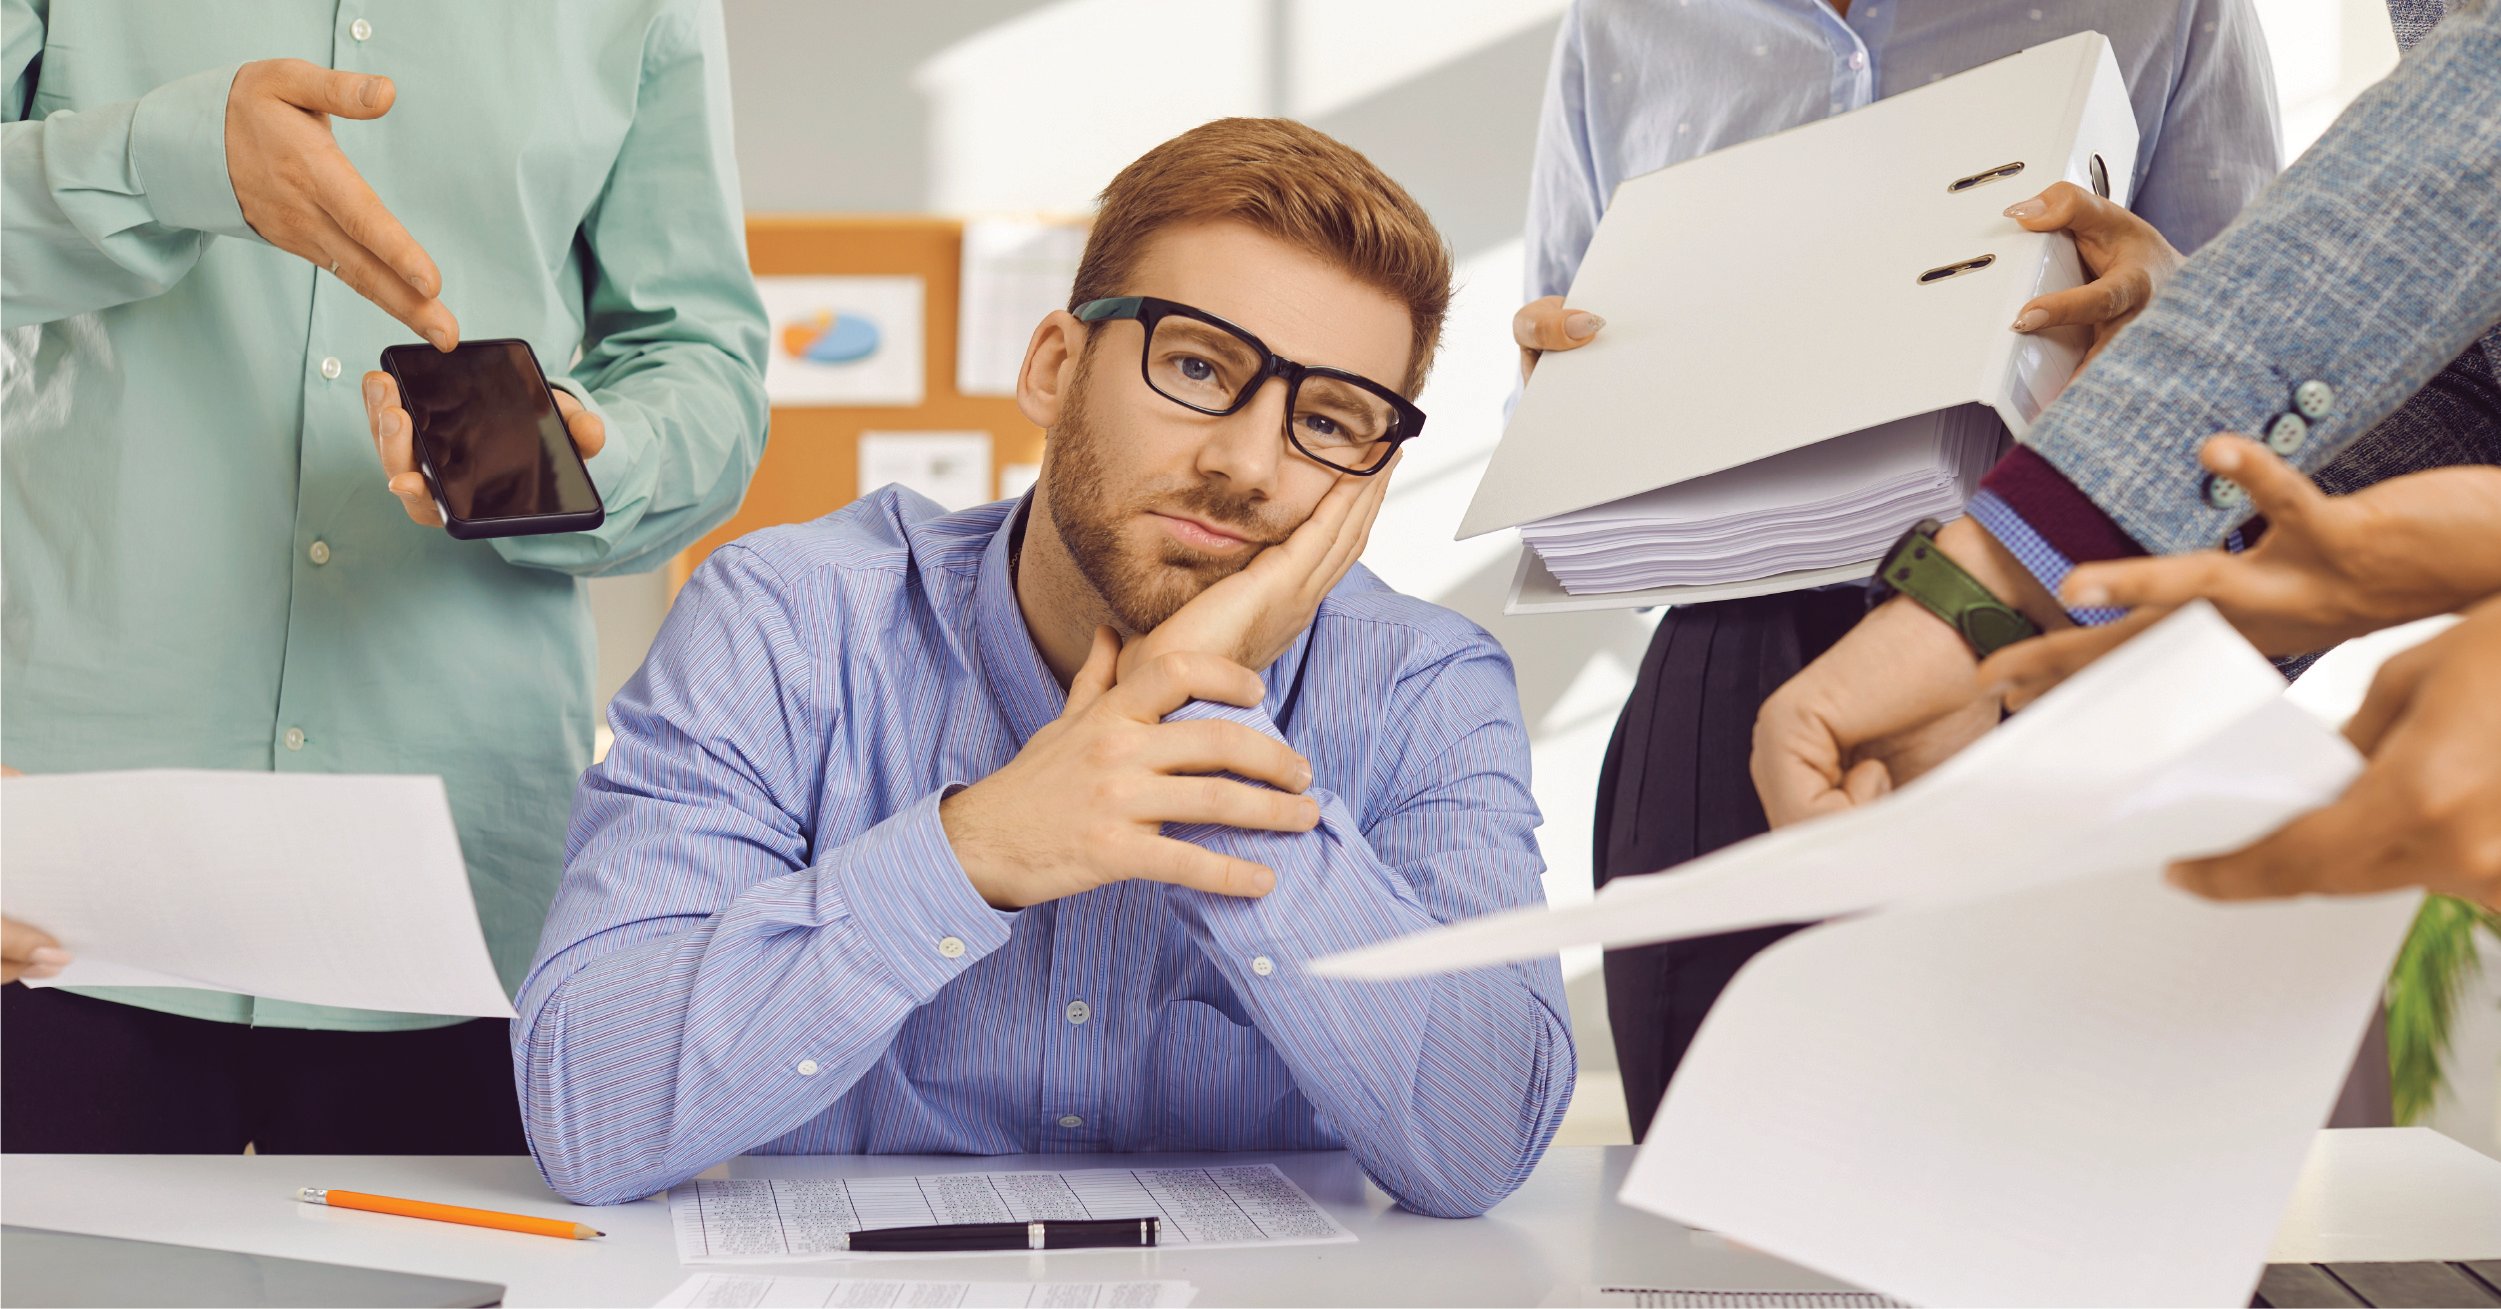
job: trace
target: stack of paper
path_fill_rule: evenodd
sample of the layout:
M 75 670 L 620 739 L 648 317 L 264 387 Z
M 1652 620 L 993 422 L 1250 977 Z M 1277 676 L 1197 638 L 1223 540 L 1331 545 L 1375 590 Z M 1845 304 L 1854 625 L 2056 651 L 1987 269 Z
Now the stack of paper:
M 1572 944 L 1636 944 L 1775 923 L 1828 921 L 1780 941 L 1742 970 L 1699 1030 L 1621 1194 L 1625 1201 L 1914 1304 L 2247 1304 L 2314 1135 L 2330 1112 L 2420 893 L 2217 905 L 2169 887 L 2160 872 L 2172 860 L 2238 847 L 2339 794 L 2361 765 L 2342 737 L 2283 694 L 2281 678 L 2202 603 L 2151 629 L 1941 767 L 1876 804 L 1746 841 L 1668 874 L 1615 881 L 1588 906 L 1494 916 L 1314 963 L 1319 974 L 1387 979 L 1530 957 Z
M 1957 517 L 2004 446 L 2006 429 L 1994 412 L 1975 404 L 1913 417 L 1618 501 L 1524 524 L 1521 536 L 1562 586 L 1576 595 L 1676 586 L 1708 586 L 1846 565 L 1871 573 L 1905 526 L 1923 519 Z

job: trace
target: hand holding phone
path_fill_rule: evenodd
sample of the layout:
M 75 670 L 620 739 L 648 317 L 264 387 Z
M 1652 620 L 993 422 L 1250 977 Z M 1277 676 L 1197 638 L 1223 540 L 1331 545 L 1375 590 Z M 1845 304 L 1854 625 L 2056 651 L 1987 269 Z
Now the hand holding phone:
M 598 417 L 565 393 L 549 387 L 527 342 L 507 339 L 465 342 L 448 354 L 415 344 L 385 349 L 380 372 L 366 374 L 364 392 L 369 421 L 391 488 L 414 522 L 466 539 L 590 530 L 604 522 L 604 508 L 584 462 L 604 445 L 604 428 Z

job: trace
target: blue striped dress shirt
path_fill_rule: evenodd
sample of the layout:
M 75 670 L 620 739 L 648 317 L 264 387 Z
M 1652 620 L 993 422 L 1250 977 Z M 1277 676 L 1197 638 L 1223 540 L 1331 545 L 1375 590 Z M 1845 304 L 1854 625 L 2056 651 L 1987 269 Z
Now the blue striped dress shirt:
M 1269 698 L 1257 710 L 1193 702 L 1174 717 L 1226 717 L 1280 737 L 1310 759 L 1323 823 L 1305 835 L 1178 827 L 1171 834 L 1275 868 L 1273 893 L 1245 901 L 1134 879 L 1010 914 L 974 892 L 937 819 L 939 798 L 1002 767 L 1065 703 L 1028 634 L 1010 577 L 1013 503 L 950 514 L 891 487 L 818 522 L 763 531 L 717 551 L 678 598 L 644 666 L 612 703 L 613 750 L 579 785 L 564 877 L 518 1006 L 516 1072 L 531 1146 L 551 1186 L 582 1203 L 641 1198 L 738 1154 L 1348 1149 L 1391 1197 L 1428 1215 L 1476 1215 L 1515 1189 L 1541 1155 L 1568 1104 L 1576 1067 L 1555 960 L 1388 985 L 1325 981 L 1302 973 L 1310 957 L 1542 900 L 1527 740 L 1508 658 L 1489 636 L 1457 615 L 1392 591 L 1359 567 L 1325 601 L 1312 628 L 1265 673 Z

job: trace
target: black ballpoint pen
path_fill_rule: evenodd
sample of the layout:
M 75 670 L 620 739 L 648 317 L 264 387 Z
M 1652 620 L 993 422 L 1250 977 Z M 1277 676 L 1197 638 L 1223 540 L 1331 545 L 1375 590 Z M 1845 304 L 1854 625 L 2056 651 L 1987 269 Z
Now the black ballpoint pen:
M 1144 1218 L 965 1223 L 867 1229 L 850 1233 L 847 1246 L 853 1252 L 936 1252 L 1032 1249 L 1151 1247 L 1159 1244 L 1160 1218 Z

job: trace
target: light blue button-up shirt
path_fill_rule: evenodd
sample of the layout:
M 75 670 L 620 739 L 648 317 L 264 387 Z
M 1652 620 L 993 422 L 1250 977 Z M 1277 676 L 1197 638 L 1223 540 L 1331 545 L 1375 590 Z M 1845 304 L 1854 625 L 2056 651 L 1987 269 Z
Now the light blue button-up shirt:
M 1325 599 L 1311 629 L 1268 669 L 1262 707 L 1187 704 L 1175 717 L 1223 717 L 1284 740 L 1311 761 L 1322 824 L 1309 834 L 1175 826 L 1170 835 L 1274 868 L 1276 889 L 1254 901 L 1134 879 L 1008 914 L 984 903 L 956 859 L 937 814 L 945 791 L 991 775 L 1064 708 L 1065 696 L 1035 650 L 1011 581 L 1009 504 L 945 514 L 892 487 L 818 522 L 763 531 L 716 552 L 679 597 L 644 667 L 612 703 L 615 746 L 579 788 L 566 875 L 522 999 L 517 1051 L 525 1122 L 539 1164 L 558 1191 L 586 1203 L 634 1200 L 737 1154 L 1347 1149 L 1402 1204 L 1441 1216 L 1480 1213 L 1525 1180 L 1568 1105 L 1576 1066 L 1555 958 L 1383 985 L 1315 979 L 1301 968 L 1312 957 L 1542 900 L 1526 735 L 1509 661 L 1489 636 L 1457 615 L 1392 591 L 1359 567 Z
M 1564 20 L 1544 100 L 1527 225 L 1527 298 L 1566 293 L 1607 202 L 1620 182 L 1703 154 L 1821 119 L 2076 32 L 2099 31 L 2109 39 L 2129 89 L 2140 137 L 2131 207 L 2187 252 L 2220 231 L 2279 169 L 2279 135 L 2268 55 L 2251 0 L 1857 0 L 1844 20 L 1823 0 L 1578 0 Z M 1851 222 L 1850 197 L 1834 194 L 1828 201 L 1835 226 Z

